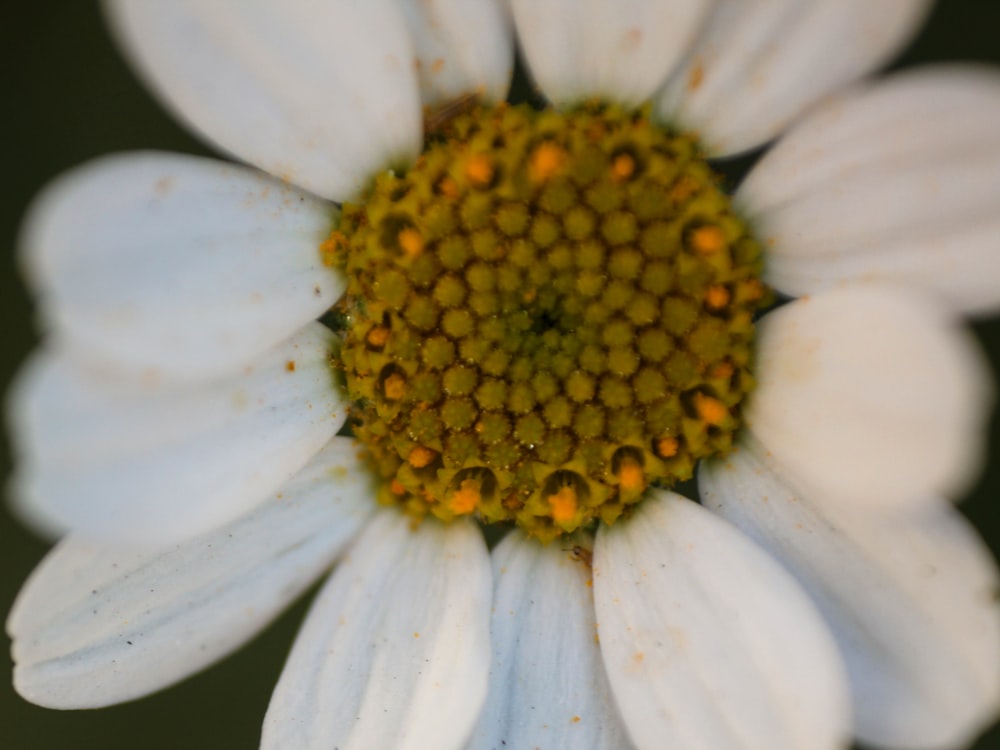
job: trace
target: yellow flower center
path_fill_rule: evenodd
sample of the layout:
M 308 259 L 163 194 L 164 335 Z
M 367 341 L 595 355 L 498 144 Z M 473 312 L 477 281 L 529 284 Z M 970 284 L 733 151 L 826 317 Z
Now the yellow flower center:
M 751 388 L 752 318 L 767 292 L 759 280 L 761 253 L 690 137 L 671 134 L 651 124 L 646 114 L 595 105 L 564 113 L 517 107 L 475 108 L 444 125 L 406 175 L 380 174 L 363 204 L 344 206 L 340 225 L 323 248 L 327 261 L 343 266 L 350 283 L 339 308 L 344 338 L 339 362 L 354 409 L 354 429 L 383 485 L 379 498 L 420 517 L 430 513 L 444 520 L 471 514 L 486 522 L 512 522 L 545 541 L 597 522 L 612 523 L 642 498 L 649 485 L 667 486 L 690 477 L 696 460 L 730 450 L 744 399 Z

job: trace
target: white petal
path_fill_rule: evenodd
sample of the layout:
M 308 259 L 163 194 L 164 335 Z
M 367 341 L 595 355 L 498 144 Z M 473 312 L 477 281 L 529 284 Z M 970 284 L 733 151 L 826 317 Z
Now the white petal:
M 412 161 L 421 149 L 420 103 L 411 42 L 400 8 L 391 0 L 303 0 L 278 4 L 265 0 L 146 0 L 104 0 L 109 19 L 127 54 L 155 91 L 195 129 L 223 149 L 275 175 L 335 201 L 355 197 L 375 174 L 395 163 Z
M 520 43 L 532 76 L 547 97 L 558 105 L 571 105 L 583 99 L 597 97 L 632 106 L 638 105 L 648 99 L 667 76 L 693 39 L 711 4 L 705 0 L 624 0 L 613 2 L 605 0 L 510 0 Z
M 99 544 L 74 535 L 65 539 L 50 553 L 23 588 L 8 619 L 8 631 L 14 640 L 15 686 L 21 695 L 34 703 L 57 708 L 91 708 L 137 698 L 184 678 L 226 655 L 253 637 L 327 568 L 374 508 L 368 474 L 356 459 L 357 444 L 337 437 L 301 473 L 258 510 L 218 530 L 160 553 Z
M 988 373 L 976 344 L 954 319 L 930 300 L 911 291 L 877 285 L 859 285 L 829 291 L 797 300 L 764 317 L 759 325 L 756 373 L 759 379 L 745 416 L 753 437 L 805 488 L 835 495 L 844 502 L 892 504 L 908 502 L 931 493 L 957 497 L 979 468 L 985 447 L 985 428 L 993 400 Z
M 627 520 L 599 529 L 594 558 L 594 591 L 604 661 L 628 729 L 637 747 L 686 749 L 721 748 L 815 749 L 842 747 L 850 731 L 846 679 L 833 642 L 818 613 L 791 576 L 752 542 L 693 502 L 672 493 L 656 492 Z
M 332 333 L 315 322 L 233 377 L 185 388 L 163 387 L 154 380 L 137 385 L 121 382 L 58 353 L 43 353 L 29 364 L 11 395 L 12 433 L 17 437 L 21 460 L 15 488 L 20 509 L 34 522 L 49 531 L 77 530 L 118 539 L 175 542 L 215 527 L 247 512 L 288 480 L 337 432 L 345 418 L 345 408 L 329 367 Z
M 915 513 L 885 515 L 822 500 L 796 492 L 746 449 L 701 470 L 700 483 L 706 505 L 739 525 L 788 567 L 812 595 L 833 628 L 845 658 L 851 680 L 858 737 L 881 746 L 914 750 L 964 747 L 1000 711 L 1000 612 L 995 595 L 999 578 L 995 562 L 969 525 L 943 502 L 923 506 Z
M 622 750 L 630 746 L 601 662 L 591 584 L 591 571 L 587 564 L 556 543 L 545 546 L 514 531 L 493 551 L 494 596 L 491 639 L 493 652 L 487 701 L 469 749 L 490 750 L 497 748 L 558 748 Z
M 328 309 L 343 292 L 344 278 L 322 264 L 318 247 L 331 230 L 336 213 L 331 205 L 292 189 L 250 169 L 197 157 L 152 153 L 104 157 L 61 178 L 45 192 L 30 212 L 22 240 L 23 257 L 40 292 L 42 311 L 51 326 L 81 349 L 136 370 L 154 369 L 166 376 L 202 377 L 232 371 L 283 340 Z
M 751 173 L 737 195 L 740 207 L 768 241 L 767 281 L 790 294 L 810 293 L 851 279 L 893 279 L 940 292 L 954 309 L 978 313 L 1000 307 L 1000 214 L 996 211 L 1000 185 L 1000 74 L 992 70 L 957 66 L 904 73 L 822 104 L 770 151 Z
M 480 532 L 473 524 L 455 523 L 446 527 L 429 519 L 413 530 L 409 517 L 387 510 L 374 518 L 318 597 L 297 640 L 274 693 L 263 727 L 263 749 L 317 750 L 390 747 L 400 750 L 460 748 L 471 732 L 486 695 L 489 655 L 490 560 Z
M 881 66 L 912 37 L 931 7 L 931 0 L 747 0 L 720 0 L 700 40 L 663 90 L 657 106 L 660 115 L 681 128 L 697 131 L 710 152 L 720 155 L 745 151 L 770 140 L 810 105 L 844 85 Z
M 500 103 L 506 98 L 513 67 L 513 42 L 508 16 L 501 0 L 398 0 L 405 14 L 412 36 L 422 99 L 425 105 L 433 106 L 476 92 L 485 102 Z

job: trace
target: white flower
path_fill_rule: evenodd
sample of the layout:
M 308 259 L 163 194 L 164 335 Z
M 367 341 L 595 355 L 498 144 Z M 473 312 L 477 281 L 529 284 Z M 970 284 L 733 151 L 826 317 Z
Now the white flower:
M 264 722 L 263 747 L 497 747 L 833 748 L 856 738 L 890 748 L 960 748 L 993 719 L 1000 704 L 1000 633 L 995 562 L 949 503 L 975 474 L 992 395 L 987 375 L 957 316 L 1000 308 L 1000 266 L 992 257 L 1000 229 L 993 202 L 1000 183 L 1000 74 L 973 68 L 936 68 L 857 84 L 903 44 L 927 11 L 922 0 L 559 1 L 475 2 L 133 2 L 113 0 L 106 7 L 137 67 L 187 122 L 222 148 L 284 181 L 233 164 L 161 154 L 111 156 L 69 174 L 46 192 L 27 219 L 23 249 L 48 336 L 10 400 L 19 455 L 15 497 L 24 515 L 48 531 L 69 532 L 29 580 L 10 616 L 18 691 L 32 702 L 60 708 L 94 707 L 136 698 L 183 678 L 242 645 L 336 562 L 296 642 Z M 767 282 L 801 298 L 768 315 L 759 326 L 756 389 L 740 451 L 701 470 L 703 506 L 655 489 L 629 520 L 597 530 L 592 559 L 511 533 L 490 553 L 474 523 L 425 521 L 415 533 L 403 515 L 377 507 L 357 443 L 338 435 L 348 409 L 327 368 L 333 335 L 315 320 L 339 298 L 345 282 L 317 256 L 337 209 L 381 169 L 415 158 L 422 144 L 421 109 L 475 90 L 488 102 L 504 98 L 512 64 L 511 18 L 535 81 L 557 106 L 595 95 L 634 106 L 651 98 L 662 118 L 699 133 L 716 156 L 752 149 L 788 129 L 734 197 L 768 246 Z

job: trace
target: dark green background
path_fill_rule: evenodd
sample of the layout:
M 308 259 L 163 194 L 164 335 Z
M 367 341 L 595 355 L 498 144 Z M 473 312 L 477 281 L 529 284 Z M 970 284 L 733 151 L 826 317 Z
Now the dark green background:
M 204 154 L 211 152 L 182 129 L 145 93 L 110 42 L 94 4 L 77 0 L 39 0 L 8 5 L 1 32 L 4 63 L 0 79 L 7 102 L 3 118 L 2 200 L 0 204 L 0 302 L 4 333 L 0 349 L 0 387 L 4 388 L 34 342 L 29 301 L 13 267 L 13 250 L 19 219 L 32 195 L 55 175 L 92 157 L 114 151 L 152 148 Z M 256 748 L 264 709 L 305 606 L 300 603 L 250 646 L 209 671 L 165 692 L 132 704 L 97 711 L 57 712 L 32 707 L 15 695 L 6 676 L 0 676 L 0 747 L 4 750 L 103 749 Z M 1000 2 L 996 0 L 942 0 L 928 26 L 897 65 L 904 66 L 935 60 L 985 60 L 1000 64 Z M 24 531 L 5 511 L 0 512 L 0 614 L 8 609 L 22 580 L 45 553 L 47 545 Z M 1000 424 L 995 418 L 991 451 L 994 460 L 970 498 L 962 506 L 996 552 L 1000 554 L 1000 517 L 995 500 L 1000 482 Z M 979 323 L 974 329 L 987 349 L 995 372 L 1000 372 L 1000 320 Z M 5 435 L 0 435 L 0 477 L 8 475 L 10 459 Z M 1000 748 L 1000 730 L 995 729 L 975 746 L 981 750 Z

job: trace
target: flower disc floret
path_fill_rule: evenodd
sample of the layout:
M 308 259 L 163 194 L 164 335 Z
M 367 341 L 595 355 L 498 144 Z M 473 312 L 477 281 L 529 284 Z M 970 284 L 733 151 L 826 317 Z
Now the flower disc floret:
M 432 514 L 444 520 L 471 513 L 486 522 L 512 522 L 545 541 L 599 521 L 613 523 L 653 485 L 668 486 L 690 477 L 697 459 L 728 452 L 751 384 L 752 320 L 766 293 L 759 281 L 761 252 L 689 136 L 673 135 L 651 124 L 646 114 L 593 105 L 565 113 L 517 107 L 476 108 L 445 125 L 407 174 L 380 174 L 363 204 L 347 205 L 328 247 L 351 281 L 339 312 L 346 324 L 340 362 L 354 407 L 355 430 L 383 483 L 380 498 L 418 516 Z

